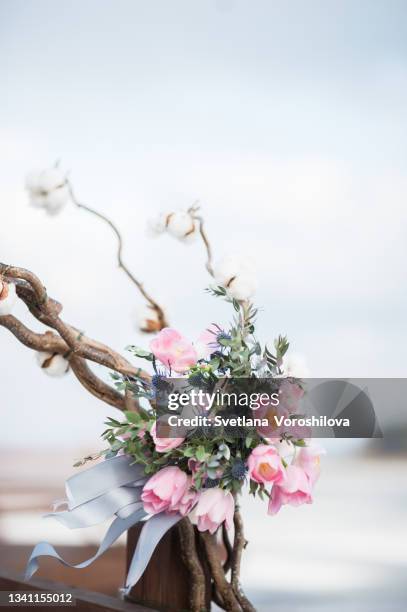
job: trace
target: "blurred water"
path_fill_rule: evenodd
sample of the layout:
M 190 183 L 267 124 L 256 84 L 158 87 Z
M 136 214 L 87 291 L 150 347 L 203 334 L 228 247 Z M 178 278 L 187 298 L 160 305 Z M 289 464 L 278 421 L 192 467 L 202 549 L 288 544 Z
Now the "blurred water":
M 407 555 L 406 551 L 407 535 L 406 513 L 407 503 L 407 460 L 379 457 L 372 459 L 363 457 L 347 458 L 328 457 L 323 460 L 323 469 L 313 505 L 298 508 L 284 507 L 276 517 L 267 516 L 267 506 L 256 500 L 245 498 L 242 504 L 249 543 L 243 561 L 243 581 L 250 596 L 260 611 L 276 610 L 293 612 L 352 610 L 371 612 L 407 610 Z
M 283 507 L 280 513 L 273 517 L 267 515 L 267 504 L 246 495 L 241 502 L 248 544 L 243 558 L 242 581 L 246 591 L 260 612 L 275 610 L 279 612 L 383 612 L 404 612 L 407 608 L 407 555 L 406 551 L 407 535 L 406 513 L 407 503 L 407 460 L 378 454 L 372 457 L 361 455 L 336 455 L 331 453 L 322 460 L 322 474 L 316 488 L 314 503 L 297 508 Z M 70 457 L 62 454 L 51 461 L 46 457 L 2 456 L 0 536 L 9 545 L 31 544 L 43 538 L 57 544 L 85 545 L 99 542 L 106 526 L 69 531 L 54 521 L 41 519 L 52 500 L 63 495 L 63 480 L 72 473 Z

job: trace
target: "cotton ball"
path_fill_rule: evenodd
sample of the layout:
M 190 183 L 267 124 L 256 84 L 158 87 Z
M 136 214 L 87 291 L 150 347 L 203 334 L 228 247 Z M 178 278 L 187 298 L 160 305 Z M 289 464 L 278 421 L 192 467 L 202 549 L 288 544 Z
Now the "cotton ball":
M 64 207 L 67 202 L 69 198 L 69 190 L 67 184 L 52 191 L 46 196 L 44 208 L 45 208 L 47 213 L 52 216 L 56 214 Z
M 151 305 L 147 304 L 142 307 L 136 310 L 135 316 L 137 328 L 142 331 L 147 333 L 151 333 L 155 332 L 160 331 L 161 327 L 161 323 L 159 319 L 158 315 L 155 309 Z
M 239 301 L 245 301 L 254 295 L 257 285 L 255 277 L 254 265 L 249 257 L 245 257 L 234 255 L 230 255 L 225 257 L 216 264 L 214 268 L 214 276 L 217 283 L 225 288 L 229 296 Z
M 36 355 L 37 362 L 46 375 L 53 377 L 60 377 L 64 375 L 68 372 L 69 368 L 69 364 L 68 360 L 59 354 L 46 352 L 37 352 Z
M 37 208 L 43 208 L 51 215 L 57 214 L 69 200 L 70 194 L 65 172 L 57 167 L 32 172 L 26 176 L 25 186 L 29 196 L 31 205 Z
M 196 223 L 190 213 L 185 211 L 172 212 L 168 217 L 166 226 L 169 234 L 181 241 L 189 241 L 196 237 Z
M 296 378 L 304 378 L 309 377 L 310 373 L 309 369 L 306 363 L 305 357 L 303 355 L 296 353 L 293 353 L 284 355 L 281 368 L 285 376 Z
M 8 315 L 11 313 L 17 298 L 15 285 L 12 283 L 8 283 L 5 281 L 0 279 L 0 316 Z
M 147 230 L 149 237 L 156 237 L 162 234 L 166 231 L 168 219 L 171 213 L 161 212 L 157 217 L 148 220 Z
M 255 280 L 251 277 L 243 274 L 236 277 L 232 280 L 227 288 L 227 294 L 234 299 L 241 301 L 245 301 L 252 297 L 255 293 L 256 289 L 256 284 Z

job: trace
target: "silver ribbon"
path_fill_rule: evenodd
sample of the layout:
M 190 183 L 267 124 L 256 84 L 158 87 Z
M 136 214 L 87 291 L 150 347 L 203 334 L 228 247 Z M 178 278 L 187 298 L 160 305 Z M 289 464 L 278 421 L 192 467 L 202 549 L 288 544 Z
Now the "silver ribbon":
M 52 545 L 46 542 L 41 542 L 34 547 L 27 565 L 25 579 L 29 580 L 39 567 L 38 557 L 47 556 L 55 558 L 66 566 L 77 568 L 85 568 L 99 557 L 127 530 L 146 518 L 131 562 L 124 592 L 128 593 L 144 572 L 158 543 L 166 532 L 183 517 L 179 514 L 160 514 L 149 518 L 142 506 L 141 497 L 142 488 L 146 481 L 143 467 L 135 463 L 132 458 L 122 455 L 105 461 L 68 479 L 65 486 L 67 498 L 68 510 L 47 514 L 46 517 L 53 517 L 70 529 L 81 528 L 95 525 L 106 520 L 110 517 L 116 515 L 94 556 L 78 564 L 71 564 L 61 558 Z

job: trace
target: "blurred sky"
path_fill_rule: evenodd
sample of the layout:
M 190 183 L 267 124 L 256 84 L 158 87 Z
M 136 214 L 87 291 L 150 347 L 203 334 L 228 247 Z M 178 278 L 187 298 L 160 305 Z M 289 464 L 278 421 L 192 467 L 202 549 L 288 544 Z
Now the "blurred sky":
M 243 1 L 121 0 L 0 0 L 0 207 L 0 260 L 32 269 L 42 278 L 52 296 L 63 302 L 66 320 L 120 350 L 128 344 L 149 342 L 136 333 L 131 316 L 141 299 L 114 263 L 114 241 L 107 228 L 78 210 L 70 208 L 54 219 L 28 206 L 23 187 L 24 176 L 29 169 L 50 165 L 57 159 L 68 169 L 79 198 L 113 217 L 124 232 L 126 261 L 150 291 L 168 307 L 172 324 L 193 338 L 212 321 L 226 323 L 231 314 L 228 308 L 202 292 L 207 283 L 202 245 L 185 246 L 165 237 L 154 242 L 145 235 L 146 219 L 161 209 L 185 208 L 199 198 L 217 257 L 229 252 L 250 252 L 258 266 L 260 284 L 257 299 L 260 306 L 259 337 L 269 341 L 279 333 L 288 333 L 294 351 L 305 355 L 313 376 L 406 376 L 406 281 L 407 5 L 404 0 Z M 96 448 L 104 417 L 113 411 L 88 395 L 70 375 L 61 380 L 48 379 L 36 366 L 33 355 L 0 328 L 1 409 L 4 414 L 2 444 L 25 447 L 39 445 Z M 31 321 L 20 304 L 18 310 L 25 322 Z

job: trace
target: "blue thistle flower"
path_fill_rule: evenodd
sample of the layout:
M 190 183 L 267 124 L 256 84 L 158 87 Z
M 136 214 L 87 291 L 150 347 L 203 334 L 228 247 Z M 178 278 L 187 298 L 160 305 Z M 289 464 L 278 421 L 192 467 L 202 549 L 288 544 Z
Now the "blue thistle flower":
M 220 479 L 214 479 L 208 478 L 205 482 L 205 487 L 206 489 L 213 488 L 218 486 L 220 482 Z
M 234 479 L 238 480 L 242 480 L 246 477 L 247 467 L 244 462 L 240 459 L 236 459 L 231 467 L 231 474 Z

